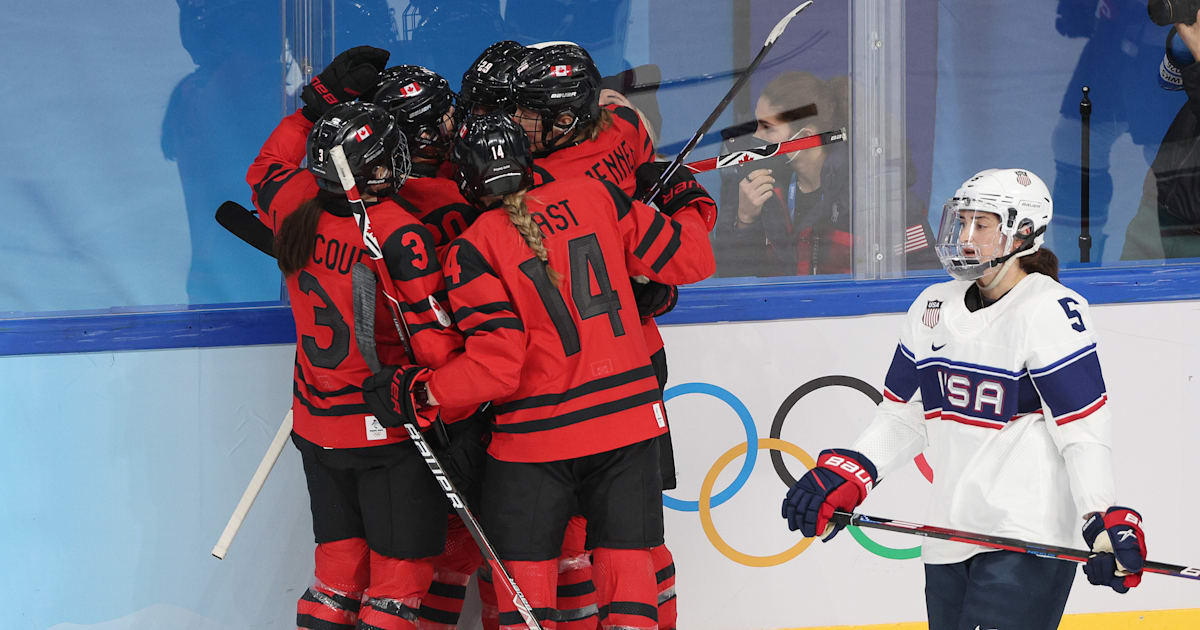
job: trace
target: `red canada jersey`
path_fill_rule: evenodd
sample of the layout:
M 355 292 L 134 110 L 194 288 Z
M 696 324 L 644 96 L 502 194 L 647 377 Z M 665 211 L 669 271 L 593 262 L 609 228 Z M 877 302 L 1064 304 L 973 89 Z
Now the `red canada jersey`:
M 463 198 L 455 180 L 440 176 L 436 177 L 410 177 L 399 190 L 393 199 L 421 222 L 432 234 L 439 254 L 473 222 L 480 212 Z
M 543 184 L 550 181 L 585 176 L 613 183 L 628 195 L 633 197 L 636 187 L 635 172 L 638 166 L 654 160 L 655 153 L 653 143 L 637 112 L 626 106 L 608 105 L 604 107 L 613 113 L 613 124 L 601 132 L 596 139 L 558 150 L 543 158 L 536 159 L 533 167 L 536 183 Z M 652 354 L 663 348 L 663 342 L 654 318 L 647 318 L 641 322 L 649 350 Z
M 408 439 L 404 428 L 388 429 L 378 425 L 364 401 L 360 384 L 371 374 L 356 345 L 350 269 L 358 261 L 374 266 L 362 243 L 361 233 L 348 204 L 325 209 L 319 220 L 312 257 L 301 270 L 285 278 L 297 332 L 293 411 L 294 431 L 307 440 L 328 448 L 351 448 L 383 445 Z M 441 267 L 436 255 L 433 234 L 392 200 L 369 206 L 372 230 L 382 245 L 387 269 L 398 292 L 418 363 L 437 368 L 461 352 L 462 338 L 456 330 L 442 325 L 448 318 L 434 299 L 447 304 Z M 298 112 L 284 119 L 267 141 L 247 175 L 261 219 L 275 231 L 304 202 L 314 197 L 319 189 L 311 173 L 299 167 L 311 123 Z M 377 290 L 375 320 L 376 343 L 380 361 L 385 364 L 410 364 L 381 290 Z M 470 410 L 445 409 L 443 416 L 450 421 L 464 418 Z
M 659 435 L 666 430 L 660 390 L 651 365 L 629 279 L 640 274 L 664 283 L 689 283 L 708 277 L 715 267 L 705 225 L 698 212 L 688 207 L 670 218 L 630 198 L 611 182 L 579 178 L 551 182 L 529 191 L 525 198 L 529 213 L 542 232 L 551 267 L 562 277 L 557 285 L 550 280 L 545 264 L 534 255 L 502 208 L 486 212 L 449 246 L 443 266 L 451 307 L 466 339 L 465 352 L 434 373 L 429 385 L 431 394 L 441 403 L 464 406 L 493 400 L 496 417 L 489 452 L 499 460 L 528 462 L 554 461 L 607 451 Z

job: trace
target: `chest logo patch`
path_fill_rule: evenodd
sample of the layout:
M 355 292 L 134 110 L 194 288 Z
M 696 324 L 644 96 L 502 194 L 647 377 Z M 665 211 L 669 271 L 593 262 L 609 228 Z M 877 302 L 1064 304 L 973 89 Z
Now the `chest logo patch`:
M 921 322 L 926 326 L 930 328 L 935 328 L 940 320 L 940 310 L 943 303 L 941 300 L 929 300 L 927 303 L 926 309 Z

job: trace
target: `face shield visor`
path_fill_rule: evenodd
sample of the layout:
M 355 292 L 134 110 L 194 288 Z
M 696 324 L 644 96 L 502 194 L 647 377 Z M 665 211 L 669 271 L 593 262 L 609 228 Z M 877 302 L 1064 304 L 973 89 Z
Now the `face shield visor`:
M 942 265 L 951 276 L 960 280 L 977 280 L 1013 250 L 1014 238 L 1003 229 L 1002 216 L 998 208 L 988 208 L 986 204 L 967 198 L 954 198 L 944 205 L 935 250 Z

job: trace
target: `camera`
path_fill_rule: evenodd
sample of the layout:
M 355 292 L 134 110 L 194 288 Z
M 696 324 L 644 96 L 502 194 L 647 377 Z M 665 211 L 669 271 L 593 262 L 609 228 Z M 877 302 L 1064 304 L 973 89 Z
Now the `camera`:
M 1190 25 L 1196 23 L 1197 13 L 1200 8 L 1200 0 L 1149 0 L 1147 8 L 1150 18 L 1155 24 L 1162 26 L 1179 23 Z

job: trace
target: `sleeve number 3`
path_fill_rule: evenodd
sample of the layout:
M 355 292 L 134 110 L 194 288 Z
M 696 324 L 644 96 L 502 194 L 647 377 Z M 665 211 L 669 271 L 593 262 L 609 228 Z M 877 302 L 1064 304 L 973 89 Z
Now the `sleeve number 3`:
M 1082 315 L 1072 306 L 1079 303 L 1072 298 L 1067 297 L 1059 300 L 1058 302 L 1062 307 L 1068 319 L 1072 321 L 1071 327 L 1078 332 L 1084 332 L 1086 329 L 1082 319 Z

